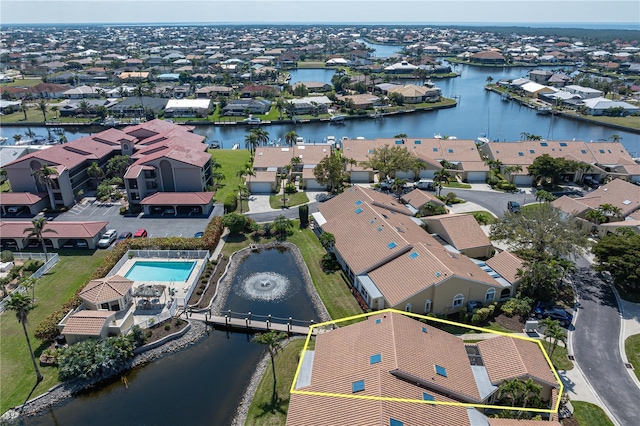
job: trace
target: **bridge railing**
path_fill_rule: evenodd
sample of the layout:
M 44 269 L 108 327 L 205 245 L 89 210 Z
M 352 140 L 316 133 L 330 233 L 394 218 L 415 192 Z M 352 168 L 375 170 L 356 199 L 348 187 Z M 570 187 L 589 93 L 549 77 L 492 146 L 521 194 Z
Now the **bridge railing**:
M 229 310 L 219 312 L 221 316 L 226 316 L 230 319 L 234 319 L 247 320 L 249 325 L 251 325 L 251 321 L 259 321 L 282 324 L 286 325 L 287 324 L 295 326 L 308 327 L 316 323 L 314 320 L 301 320 L 290 317 L 279 317 L 271 315 L 265 315 L 255 314 L 251 312 L 243 313 L 245 312 L 237 312 Z

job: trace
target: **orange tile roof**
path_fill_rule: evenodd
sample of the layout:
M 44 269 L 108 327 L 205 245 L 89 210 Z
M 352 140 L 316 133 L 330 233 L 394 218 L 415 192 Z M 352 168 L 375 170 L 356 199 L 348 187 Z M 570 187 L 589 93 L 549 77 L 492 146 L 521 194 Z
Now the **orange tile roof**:
M 471 214 L 447 214 L 445 215 L 429 216 L 421 219 L 428 225 L 433 222 L 438 222 L 446 232 L 446 235 L 440 235 L 457 249 L 462 250 L 479 247 L 491 246 L 492 245 L 489 239 L 480 227 L 478 223 Z
M 506 380 L 527 376 L 547 383 L 552 386 L 556 386 L 557 382 L 544 356 L 536 343 L 510 337 L 506 336 L 501 336 L 476 343 L 481 355 L 491 381 L 496 384 Z M 509 359 L 509 363 L 504 361 Z
M 428 192 L 419 189 L 415 189 L 407 194 L 402 196 L 403 200 L 415 208 L 418 209 L 430 202 L 434 204 L 443 206 L 446 204 L 434 195 Z
M 9 192 L 3 192 L 0 198 L 0 205 L 31 205 L 35 204 L 40 201 L 44 198 L 48 197 L 47 193 Z
M 131 288 L 134 282 L 133 281 L 118 275 L 114 275 L 115 276 L 90 281 L 79 294 L 80 298 L 95 305 L 119 299 L 127 293 Z
M 490 426 L 562 426 L 561 422 L 555 421 L 546 421 L 530 420 L 520 419 L 492 418 L 488 419 Z
M 74 314 L 68 318 L 66 323 L 62 330 L 62 334 L 72 335 L 99 336 L 108 318 L 116 314 L 114 311 L 100 310 L 83 310 Z
M 143 199 L 139 204 L 146 205 L 192 205 L 194 206 L 208 204 L 212 199 L 215 194 L 214 192 L 157 192 Z
M 485 263 L 509 282 L 513 284 L 517 281 L 517 276 L 518 270 L 523 268 L 524 264 L 523 260 L 508 251 L 502 251 L 486 261 Z

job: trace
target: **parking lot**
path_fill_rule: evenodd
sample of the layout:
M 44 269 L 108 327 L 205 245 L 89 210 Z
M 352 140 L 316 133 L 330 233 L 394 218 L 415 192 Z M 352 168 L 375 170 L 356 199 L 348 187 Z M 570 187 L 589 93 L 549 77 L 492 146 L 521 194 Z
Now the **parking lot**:
M 168 215 L 147 216 L 141 214 L 137 216 L 124 216 L 119 213 L 121 205 L 113 203 L 100 203 L 89 200 L 76 205 L 68 211 L 49 218 L 54 221 L 105 221 L 110 222 L 106 229 L 116 229 L 117 233 L 128 231 L 134 233 L 141 228 L 147 229 L 148 237 L 162 237 L 173 236 L 192 237 L 196 232 L 203 232 L 211 217 L 223 215 L 223 205 L 215 205 L 210 217 L 182 215 L 178 216 Z

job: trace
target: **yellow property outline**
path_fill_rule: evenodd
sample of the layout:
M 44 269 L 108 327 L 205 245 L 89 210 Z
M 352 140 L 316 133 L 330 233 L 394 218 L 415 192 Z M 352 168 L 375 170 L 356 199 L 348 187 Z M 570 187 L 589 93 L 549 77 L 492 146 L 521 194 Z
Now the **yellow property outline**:
M 308 332 L 299 362 L 293 380 L 290 391 L 291 394 L 310 395 L 369 400 L 404 402 L 438 405 L 496 409 L 515 411 L 524 411 L 542 413 L 557 413 L 559 408 L 560 402 L 564 389 L 564 385 L 560 379 L 547 353 L 542 344 L 541 340 L 488 329 L 423 315 L 388 308 L 383 310 L 366 313 L 344 318 L 311 325 Z M 295 388 L 307 348 L 315 328 L 326 326 L 367 317 L 373 315 L 383 314 L 388 312 L 392 312 L 408 316 L 466 328 L 488 333 L 506 336 L 536 343 L 542 352 L 551 370 L 559 385 L 559 391 L 557 395 L 555 407 L 548 409 L 528 408 L 494 405 L 477 404 L 457 402 L 435 401 L 428 401 L 413 399 L 358 395 L 354 394 L 341 394 L 322 392 L 317 392 L 296 390 Z

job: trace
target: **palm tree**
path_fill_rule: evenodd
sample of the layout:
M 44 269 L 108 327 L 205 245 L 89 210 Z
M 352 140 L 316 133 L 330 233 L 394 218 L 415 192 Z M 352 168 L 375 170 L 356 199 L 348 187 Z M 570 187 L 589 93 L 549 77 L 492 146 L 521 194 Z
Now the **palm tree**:
M 298 136 L 294 129 L 293 130 L 285 134 L 285 141 L 289 146 L 293 146 Z
M 489 75 L 486 79 L 486 82 L 488 85 L 492 83 L 493 82 L 493 78 L 490 76 Z
M 551 318 L 545 318 L 541 323 L 546 326 L 544 332 L 545 338 L 549 339 L 549 343 L 548 348 L 549 352 L 549 357 L 551 358 L 557 347 L 559 342 L 566 344 L 566 334 L 560 325 L 558 321 Z
M 243 208 L 242 201 L 248 197 L 250 195 L 250 191 L 248 189 L 246 185 L 242 184 L 237 186 L 237 190 L 238 188 L 238 193 L 240 208 L 240 213 L 244 212 L 243 211 Z
M 511 183 L 512 184 L 515 177 L 515 174 L 521 172 L 522 170 L 522 166 L 518 165 L 513 165 L 505 167 L 505 173 L 507 173 L 509 177 L 509 183 Z
M 607 221 L 607 217 L 601 210 L 597 209 L 595 210 L 591 210 L 586 213 L 585 216 L 586 219 L 598 225 Z
M 58 106 L 53 106 L 49 109 L 55 114 L 55 119 L 59 118 L 58 117 L 59 106 L 58 108 Z
M 37 108 L 42 112 L 43 116 L 43 122 L 46 122 L 46 114 L 48 110 L 48 105 L 45 99 L 40 99 L 37 105 Z
M 279 114 L 279 120 L 282 120 L 283 115 L 283 111 L 285 111 L 286 107 L 284 100 L 281 97 L 277 99 L 275 107 Z
M 26 327 L 28 320 L 28 314 L 34 307 L 29 296 L 20 293 L 16 291 L 11 294 L 6 304 L 6 308 L 15 312 L 17 320 L 22 325 L 36 375 L 37 383 L 41 382 L 44 379 L 38 367 Z
M 259 333 L 254 336 L 253 340 L 257 343 L 266 345 L 269 352 L 270 357 L 272 366 L 273 380 L 273 387 L 272 400 L 275 400 L 277 395 L 276 386 L 275 356 L 282 347 L 280 342 L 287 338 L 287 334 L 282 332 L 277 332 L 273 330 L 265 333 Z
M 257 128 L 255 129 L 250 130 L 255 134 L 259 144 L 264 145 L 262 144 L 266 145 L 269 140 L 269 133 L 265 130 L 261 128 Z
M 54 210 L 56 209 L 55 201 L 52 190 L 54 183 L 52 176 L 57 176 L 58 172 L 54 167 L 50 167 L 46 164 L 42 164 L 40 169 L 33 171 L 31 175 L 33 176 L 37 184 L 45 187 L 48 193 L 50 202 L 51 209 Z
M 49 232 L 57 234 L 57 231 L 46 227 L 48 221 L 43 217 L 39 217 L 31 220 L 33 226 L 24 229 L 23 233 L 28 233 L 26 239 L 34 237 L 41 243 L 45 257 L 45 261 L 48 261 L 48 255 L 46 249 L 46 245 L 43 237 L 43 233 Z
M 507 380 L 503 382 L 500 386 L 499 391 L 499 399 L 505 398 L 511 401 L 511 406 L 514 407 L 520 396 L 524 391 L 524 383 L 517 379 L 512 380 Z
M 78 110 L 82 116 L 87 117 L 88 117 L 91 111 L 91 108 L 89 104 L 86 100 L 82 100 L 78 105 Z
M 24 121 L 27 121 L 27 112 L 30 108 L 28 104 L 23 100 L 18 110 L 24 114 Z
M 445 168 L 442 168 L 434 173 L 434 178 L 433 176 L 434 182 L 438 189 L 438 196 L 442 195 L 441 194 L 441 191 L 444 183 L 448 183 L 450 179 L 450 177 L 448 173 Z
M 22 138 L 22 135 L 20 134 L 14 134 L 13 137 L 15 143 L 19 142 Z
M 616 134 L 612 134 L 609 139 L 610 139 L 614 142 L 618 142 L 623 139 L 620 135 Z
M 104 171 L 99 166 L 97 162 L 92 162 L 90 166 L 88 167 L 86 172 L 88 176 L 95 180 L 95 186 L 97 187 L 99 180 L 103 178 L 105 175 Z
M 250 152 L 252 156 L 259 145 L 259 142 L 257 136 L 254 132 L 251 132 L 245 136 L 245 146 Z
M 400 200 L 400 199 L 402 195 L 402 191 L 405 185 L 406 181 L 405 179 L 395 178 L 391 184 L 391 191 L 395 193 L 398 200 Z
M 523 403 L 522 407 L 526 409 L 528 402 L 532 399 L 539 399 L 542 387 L 538 384 L 534 382 L 531 378 L 530 378 L 523 382 L 522 383 L 522 395 Z M 519 411 L 518 418 L 522 415 L 522 411 Z
M 623 214 L 621 208 L 608 203 L 606 203 L 599 206 L 599 210 L 608 218 L 612 217 L 617 218 L 621 218 Z

